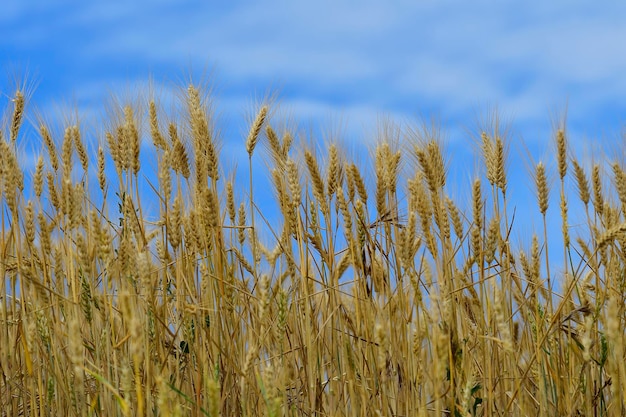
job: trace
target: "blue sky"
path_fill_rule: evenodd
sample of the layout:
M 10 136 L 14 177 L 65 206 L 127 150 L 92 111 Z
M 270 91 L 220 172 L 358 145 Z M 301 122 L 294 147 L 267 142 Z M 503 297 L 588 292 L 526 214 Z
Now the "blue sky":
M 252 105 L 269 90 L 276 91 L 281 105 L 303 129 L 331 126 L 355 149 L 374 141 L 377 122 L 383 116 L 402 124 L 413 124 L 421 117 L 436 117 L 443 126 L 454 173 L 463 180 L 450 194 L 466 197 L 477 164 L 464 162 L 472 150 L 470 131 L 495 107 L 511 123 L 511 187 L 519 191 L 518 202 L 523 208 L 524 193 L 531 195 L 524 163 L 527 147 L 535 160 L 545 159 L 554 172 L 550 140 L 554 122 L 567 108 L 569 140 L 581 158 L 595 140 L 612 147 L 621 137 L 626 106 L 626 3 L 558 1 L 545 2 L 361 1 L 237 1 L 223 2 L 180 0 L 92 1 L 3 0 L 0 6 L 0 89 L 3 94 L 12 93 L 11 77 L 25 70 L 38 84 L 32 101 L 45 113 L 65 103 L 75 104 L 84 115 L 95 117 L 110 94 L 126 91 L 132 85 L 146 85 L 150 76 L 166 92 L 184 84 L 190 74 L 202 81 L 202 73 L 210 73 L 224 138 L 224 156 L 234 161 L 240 158 Z M 550 209 L 558 216 L 558 203 L 555 199 Z

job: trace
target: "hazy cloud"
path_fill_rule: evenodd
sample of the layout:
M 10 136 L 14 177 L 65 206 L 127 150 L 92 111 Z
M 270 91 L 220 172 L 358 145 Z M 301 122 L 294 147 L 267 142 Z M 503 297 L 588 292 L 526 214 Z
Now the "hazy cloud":
M 0 46 L 12 60 L 29 60 L 31 66 L 41 65 L 49 82 L 77 88 L 119 83 L 120 79 L 145 78 L 149 72 L 160 74 L 190 66 L 201 69 L 215 65 L 225 100 L 239 100 L 245 105 L 244 94 L 252 95 L 267 87 L 278 88 L 298 115 L 313 114 L 320 108 L 331 110 L 344 109 L 350 122 L 368 120 L 377 112 L 398 115 L 434 111 L 444 119 L 472 121 L 477 107 L 496 105 L 530 127 L 542 122 L 549 131 L 549 112 L 567 103 L 571 117 L 595 116 L 618 128 L 626 84 L 622 75 L 626 69 L 626 27 L 620 21 L 626 6 L 616 4 L 600 7 L 579 2 L 536 2 L 517 4 L 480 1 L 468 3 L 437 1 L 380 3 L 372 1 L 329 1 L 305 2 L 273 1 L 261 3 L 231 2 L 218 5 L 189 0 L 82 2 L 66 0 L 54 2 L 9 0 L 2 5 Z

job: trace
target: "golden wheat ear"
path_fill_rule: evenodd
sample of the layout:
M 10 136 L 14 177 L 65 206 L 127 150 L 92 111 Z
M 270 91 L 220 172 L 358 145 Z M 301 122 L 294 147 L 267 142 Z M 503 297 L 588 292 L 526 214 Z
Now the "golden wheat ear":
M 550 168 L 543 163 L 533 164 L 530 178 L 544 232 L 529 234 L 529 218 L 508 222 L 507 207 L 521 184 L 507 176 L 508 137 L 496 128 L 479 130 L 479 158 L 486 168 L 460 191 L 448 175 L 446 155 L 436 131 L 425 129 L 417 134 L 422 141 L 400 144 L 394 129 L 384 131 L 368 163 L 357 165 L 344 151 L 342 142 L 330 142 L 318 149 L 294 140 L 298 132 L 271 128 L 269 103 L 257 108 L 239 145 L 248 155 L 249 177 L 243 179 L 223 161 L 212 109 L 201 88 L 191 85 L 168 112 L 154 99 L 134 101 L 133 107 L 117 103 L 101 130 L 101 143 L 91 145 L 86 127 L 71 119 L 49 124 L 38 118 L 35 132 L 42 145 L 29 156 L 20 146 L 28 108 L 28 92 L 21 88 L 8 105 L 0 135 L 0 292 L 0 362 L 6 378 L 0 378 L 0 408 L 4 415 L 33 415 L 44 409 L 76 415 L 326 415 L 357 416 L 375 414 L 420 415 L 622 415 L 625 391 L 624 302 L 626 174 L 620 160 L 607 164 L 604 156 L 588 166 L 569 152 L 567 131 L 561 127 L 554 132 L 554 177 L 560 179 L 560 211 L 550 212 Z M 553 235 L 550 215 L 561 216 L 563 240 Z M 270 163 L 252 165 L 261 141 Z M 155 147 L 138 149 L 144 124 Z M 562 245 L 566 266 L 548 253 Z M 513 236 L 528 240 L 528 251 L 514 247 Z M 272 182 L 274 194 L 258 187 L 262 176 Z M 77 168 L 91 174 L 78 179 Z

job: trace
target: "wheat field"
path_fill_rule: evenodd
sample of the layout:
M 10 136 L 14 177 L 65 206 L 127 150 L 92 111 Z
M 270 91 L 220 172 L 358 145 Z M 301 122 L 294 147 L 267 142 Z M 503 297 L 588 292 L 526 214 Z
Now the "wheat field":
M 569 147 L 564 124 L 553 132 L 555 172 L 536 162 L 530 176 L 537 197 L 531 208 L 541 220 L 528 248 L 518 248 L 509 237 L 529 226 L 514 219 L 507 176 L 508 142 L 497 124 L 476 133 L 480 164 L 465 202 L 449 196 L 448 163 L 435 129 L 425 126 L 379 137 L 367 165 L 351 159 L 340 142 L 314 147 L 297 132 L 275 127 L 271 104 L 258 105 L 246 138 L 229 138 L 248 153 L 237 177 L 222 162 L 212 100 L 201 87 L 190 85 L 168 107 L 148 94 L 111 107 L 94 140 L 76 117 L 47 123 L 45 117 L 27 118 L 29 94 L 21 88 L 11 93 L 0 133 L 1 230 L 0 245 L 0 407 L 3 416 L 606 416 L 626 415 L 626 358 L 624 338 L 624 308 L 626 280 L 626 176 L 623 161 L 603 157 L 579 160 Z M 549 236 L 547 211 L 560 212 L 561 236 Z M 255 187 L 260 177 L 271 180 L 271 193 Z M 570 218 L 574 207 L 584 220 L 573 230 Z M 271 194 L 276 210 L 266 211 L 260 201 Z M 21 144 L 26 135 L 34 136 L 35 150 Z

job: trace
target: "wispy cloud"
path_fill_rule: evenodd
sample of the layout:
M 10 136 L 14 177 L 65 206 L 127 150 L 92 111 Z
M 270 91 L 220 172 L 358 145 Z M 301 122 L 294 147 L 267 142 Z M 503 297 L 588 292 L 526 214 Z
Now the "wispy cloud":
M 201 68 L 215 66 L 226 100 L 247 100 L 244 96 L 269 87 L 277 87 L 299 116 L 319 108 L 342 109 L 361 122 L 378 112 L 402 116 L 434 111 L 446 119 L 471 123 L 477 107 L 497 105 L 524 125 L 534 126 L 541 122 L 549 129 L 549 112 L 567 103 L 570 117 L 581 118 L 590 115 L 601 118 L 610 108 L 608 123 L 619 124 L 618 114 L 626 109 L 620 99 L 626 92 L 626 52 L 621 40 L 626 39 L 626 27 L 619 22 L 626 6 L 615 4 L 601 8 L 580 3 L 562 2 L 523 4 L 495 4 L 481 1 L 463 4 L 446 1 L 403 2 L 298 2 L 276 1 L 253 4 L 232 2 L 219 5 L 193 1 L 80 2 L 67 0 L 51 4 L 36 0 L 29 9 L 18 0 L 8 0 L 0 17 L 4 31 L 0 44 L 21 59 L 17 51 L 28 51 L 34 65 L 43 65 L 47 77 L 78 89 L 83 85 L 108 85 L 153 74 L 183 69 L 188 65 Z M 37 62 L 37 50 L 48 61 Z

